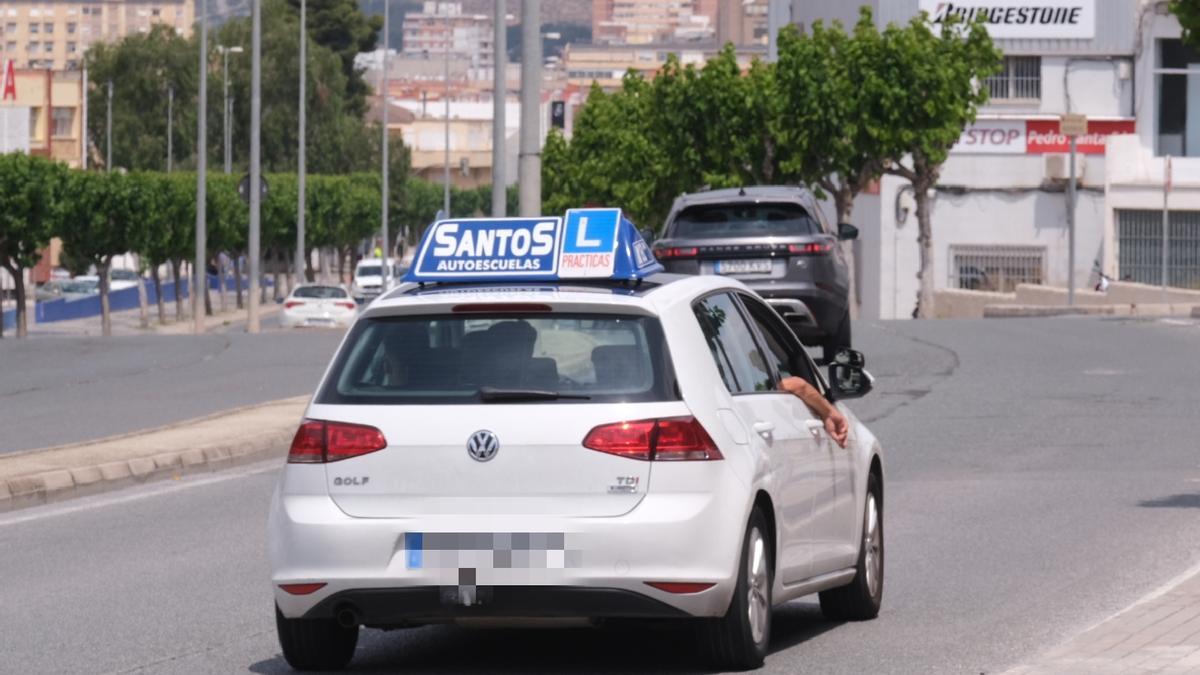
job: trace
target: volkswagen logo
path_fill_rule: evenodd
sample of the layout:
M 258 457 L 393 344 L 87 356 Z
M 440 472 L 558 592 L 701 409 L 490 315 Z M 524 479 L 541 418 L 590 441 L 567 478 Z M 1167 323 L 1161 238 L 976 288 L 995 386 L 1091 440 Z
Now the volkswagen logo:
M 493 432 L 486 430 L 480 430 L 471 435 L 468 440 L 466 446 L 469 455 L 475 460 L 481 462 L 485 462 L 494 458 L 500 447 L 498 438 Z

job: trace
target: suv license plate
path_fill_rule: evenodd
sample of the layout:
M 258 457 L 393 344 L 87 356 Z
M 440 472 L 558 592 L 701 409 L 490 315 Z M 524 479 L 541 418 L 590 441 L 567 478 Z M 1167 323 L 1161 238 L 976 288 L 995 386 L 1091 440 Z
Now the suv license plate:
M 739 274 L 770 273 L 772 269 L 772 261 L 769 259 L 746 259 L 742 260 L 725 260 L 717 261 L 715 268 L 718 274 Z

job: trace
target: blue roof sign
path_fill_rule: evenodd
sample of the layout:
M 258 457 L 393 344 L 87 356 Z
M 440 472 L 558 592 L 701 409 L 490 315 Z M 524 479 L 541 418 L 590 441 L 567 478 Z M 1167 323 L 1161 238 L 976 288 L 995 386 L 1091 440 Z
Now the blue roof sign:
M 417 282 L 508 281 L 541 281 L 567 279 L 611 279 L 636 280 L 663 270 L 635 226 L 617 208 L 605 209 L 571 209 L 562 217 L 483 219 L 447 219 L 438 221 L 427 229 L 404 280 Z

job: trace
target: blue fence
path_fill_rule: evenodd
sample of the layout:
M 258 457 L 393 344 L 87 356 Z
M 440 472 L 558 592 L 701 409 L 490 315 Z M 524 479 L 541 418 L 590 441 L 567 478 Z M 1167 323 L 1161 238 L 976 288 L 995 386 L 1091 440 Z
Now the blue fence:
M 98 316 L 101 312 L 99 294 L 74 300 L 57 299 L 52 301 L 35 303 L 31 318 L 34 323 L 47 323 Z M 109 293 L 110 308 L 113 312 L 138 308 L 138 292 L 136 286 L 116 291 Z M 175 302 L 175 285 L 173 281 L 162 282 L 163 302 Z M 16 309 L 4 311 L 2 318 L 5 330 L 15 330 Z M 157 297 L 154 285 L 151 281 L 145 281 L 149 303 L 153 305 L 157 303 Z M 217 275 L 208 275 L 208 283 L 211 290 L 219 291 Z M 187 280 L 183 278 L 180 282 L 181 297 L 185 298 L 189 297 Z M 234 276 L 227 276 L 225 281 L 226 292 L 232 292 L 234 288 Z M 263 279 L 263 285 L 269 288 L 273 286 L 273 282 L 269 277 Z M 243 290 L 248 289 L 248 278 L 243 277 Z

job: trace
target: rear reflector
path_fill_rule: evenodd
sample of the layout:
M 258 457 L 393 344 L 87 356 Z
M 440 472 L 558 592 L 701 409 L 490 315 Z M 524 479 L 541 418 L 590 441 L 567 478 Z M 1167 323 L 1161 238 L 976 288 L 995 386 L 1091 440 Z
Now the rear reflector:
M 352 302 L 337 302 L 336 305 L 340 307 L 352 310 L 356 308 L 356 304 Z
M 588 433 L 582 443 L 587 448 L 628 458 L 653 461 L 706 460 L 719 460 L 724 458 L 701 424 L 693 416 L 623 422 L 597 426 Z
M 288 463 L 324 463 L 337 461 L 366 454 L 380 450 L 387 446 L 387 442 L 381 431 L 371 426 L 316 420 L 305 420 L 295 434 L 288 456 Z
M 288 301 L 284 303 L 284 308 L 289 309 L 299 306 L 306 304 L 302 301 L 297 301 L 291 300 L 293 301 Z
M 286 592 L 293 595 L 308 595 L 326 586 L 326 583 L 299 583 L 295 584 L 280 584 L 279 587 Z
M 451 311 L 455 313 L 508 313 L 551 312 L 552 308 L 548 305 L 539 303 L 474 303 L 455 305 Z
M 697 247 L 669 247 L 665 248 L 654 249 L 654 255 L 659 259 L 670 259 L 693 258 L 698 256 L 699 250 Z
M 675 594 L 689 594 L 701 592 L 715 586 L 715 583 L 695 582 L 644 582 L 645 584 L 662 591 Z
M 821 255 L 829 253 L 833 247 L 833 243 L 809 243 L 805 244 L 788 244 L 788 252 L 795 255 Z

